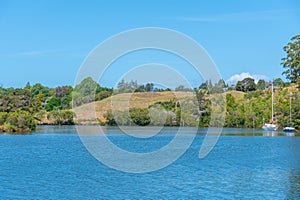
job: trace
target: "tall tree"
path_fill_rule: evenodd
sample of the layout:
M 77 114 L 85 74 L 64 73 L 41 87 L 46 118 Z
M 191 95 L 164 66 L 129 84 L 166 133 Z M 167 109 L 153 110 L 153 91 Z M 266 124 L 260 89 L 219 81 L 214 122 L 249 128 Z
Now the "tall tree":
M 224 80 L 222 79 L 220 79 L 217 84 L 217 86 L 222 87 L 222 88 L 226 87 L 226 84 Z
M 153 91 L 154 84 L 152 83 L 147 83 L 145 87 L 147 92 Z
M 199 86 L 199 90 L 207 90 L 208 89 L 208 85 L 206 81 L 205 83 L 203 83 Z
M 290 42 L 285 46 L 284 45 L 283 49 L 286 53 L 286 57 L 284 58 L 282 58 L 282 63 L 281 63 L 286 70 L 281 74 L 286 75 L 286 78 L 290 80 L 292 83 L 296 83 L 298 84 L 298 88 L 300 91 L 300 35 L 295 35 L 297 36 L 292 37 Z
M 266 84 L 265 80 L 261 79 L 257 82 L 257 89 L 260 90 L 264 90 L 266 88 Z
M 284 87 L 284 81 L 280 78 L 276 78 L 273 82 L 274 86 L 280 87 Z
M 242 82 L 240 81 L 238 81 L 235 87 L 236 90 L 239 91 L 244 91 Z
M 23 89 L 30 89 L 31 86 L 29 82 L 27 82 L 25 88 Z
M 252 91 L 256 90 L 256 85 L 254 81 L 254 79 L 250 78 L 245 78 L 246 79 L 242 80 L 242 83 L 244 88 L 244 92 Z
M 74 91 L 80 93 L 84 96 L 90 95 L 94 95 L 96 92 L 97 87 L 99 86 L 97 82 L 96 82 L 90 77 L 88 77 L 83 80 L 82 81 L 80 84 L 76 85 L 76 88 L 75 86 Z
M 48 87 L 46 87 L 39 83 L 36 83 L 36 84 L 30 87 L 31 92 L 33 96 L 37 95 L 41 93 L 45 95 L 47 97 L 51 96 L 52 94 L 51 88 L 50 90 Z

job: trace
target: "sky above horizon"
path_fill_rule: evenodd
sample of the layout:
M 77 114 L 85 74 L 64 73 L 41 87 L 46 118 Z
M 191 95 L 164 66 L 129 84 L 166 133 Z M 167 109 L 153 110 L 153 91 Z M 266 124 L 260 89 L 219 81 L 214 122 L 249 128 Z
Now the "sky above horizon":
M 223 79 L 229 83 L 233 83 L 248 76 L 258 79 L 262 78 L 268 80 L 279 77 L 285 79 L 282 75 L 283 69 L 280 63 L 285 54 L 282 48 L 289 42 L 291 37 L 300 33 L 300 0 L 267 0 L 263 1 L 255 0 L 248 1 L 232 0 L 224 1 L 220 0 L 204 1 L 197 0 L 187 1 L 160 1 L 156 0 L 150 1 L 88 1 L 84 2 L 40 1 L 4 1 L 0 1 L 0 86 L 7 87 L 24 87 L 28 81 L 32 84 L 39 82 L 50 87 L 62 85 L 73 85 L 78 71 L 86 56 L 100 43 L 112 36 L 124 31 L 136 28 L 149 27 L 161 27 L 181 32 L 192 38 L 204 47 L 216 64 Z M 137 64 L 152 61 L 149 57 L 155 57 L 155 62 L 172 63 L 176 59 L 169 55 L 149 53 L 139 54 L 122 60 L 119 65 L 132 67 Z M 193 78 L 193 71 L 185 70 L 183 64 L 176 61 L 175 68 L 182 71 L 193 80 L 192 84 L 196 86 L 203 81 Z M 101 85 L 112 87 L 115 83 L 107 77 Z M 117 74 L 118 66 L 110 73 Z M 131 62 L 136 60 L 140 62 Z

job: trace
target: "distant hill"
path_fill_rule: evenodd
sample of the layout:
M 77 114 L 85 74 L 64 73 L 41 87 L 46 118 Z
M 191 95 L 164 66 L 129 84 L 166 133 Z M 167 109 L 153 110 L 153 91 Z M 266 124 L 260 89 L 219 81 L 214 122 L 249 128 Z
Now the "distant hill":
M 81 123 L 96 123 L 98 119 L 105 121 L 104 115 L 107 111 L 111 110 L 112 102 L 114 102 L 114 109 L 122 111 L 128 106 L 127 102 L 129 101 L 129 108 L 146 108 L 153 104 L 157 102 L 164 102 L 169 101 L 175 99 L 181 99 L 194 96 L 194 94 L 187 92 L 140 92 L 136 93 L 125 93 L 114 95 L 103 100 L 90 103 L 83 105 L 73 109 L 76 114 L 76 120 Z M 96 112 L 96 116 L 93 115 L 94 108 Z

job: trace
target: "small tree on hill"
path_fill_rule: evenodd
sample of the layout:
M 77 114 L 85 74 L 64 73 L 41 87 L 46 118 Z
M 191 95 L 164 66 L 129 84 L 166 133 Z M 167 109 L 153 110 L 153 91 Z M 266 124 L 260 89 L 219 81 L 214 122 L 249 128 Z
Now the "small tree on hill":
M 260 90 L 264 90 L 266 88 L 266 84 L 265 80 L 261 79 L 257 82 L 257 89 Z

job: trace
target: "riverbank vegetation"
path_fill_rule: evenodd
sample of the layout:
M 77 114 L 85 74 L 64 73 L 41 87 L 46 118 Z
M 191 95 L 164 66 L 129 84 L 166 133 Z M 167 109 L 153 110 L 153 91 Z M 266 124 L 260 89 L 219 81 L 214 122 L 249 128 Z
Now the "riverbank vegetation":
M 271 83 L 261 80 L 256 84 L 252 78 L 245 78 L 248 80 L 243 80 L 237 83 L 234 87 L 224 85 L 222 81 L 212 86 L 207 83 L 202 84 L 191 92 L 181 91 L 162 91 L 138 92 L 134 93 L 130 99 L 130 105 L 129 114 L 122 110 L 117 110 L 113 113 L 109 104 L 113 99 L 117 101 L 126 103 L 128 93 L 113 94 L 112 90 L 99 90 L 93 97 L 85 98 L 83 87 L 81 89 L 82 94 L 77 91 L 77 104 L 75 104 L 76 109 L 89 110 L 88 106 L 93 104 L 96 108 L 97 118 L 93 120 L 86 118 L 88 114 L 76 117 L 71 108 L 73 87 L 67 86 L 52 88 L 48 88 L 39 84 L 16 89 L 8 88 L 0 88 L 0 128 L 2 132 L 26 132 L 34 130 L 35 126 L 39 124 L 71 125 L 75 123 L 83 124 L 120 125 L 144 125 L 186 126 L 195 125 L 195 111 L 186 109 L 182 114 L 181 103 L 182 99 L 190 99 L 195 95 L 197 100 L 195 104 L 200 112 L 196 116 L 199 120 L 199 127 L 206 127 L 210 125 L 211 111 L 211 99 L 218 95 L 222 95 L 226 100 L 226 112 L 225 127 L 236 127 L 259 128 L 271 118 Z M 286 126 L 289 122 L 289 98 L 292 97 L 292 125 L 299 128 L 300 122 L 300 95 L 296 84 L 285 83 L 280 79 L 277 85 L 275 80 L 274 99 L 275 117 L 280 127 Z M 87 98 L 89 103 L 81 105 L 82 104 Z M 105 96 L 100 97 L 105 91 Z M 180 118 L 185 115 L 185 120 Z M 35 90 L 37 86 L 40 90 Z

